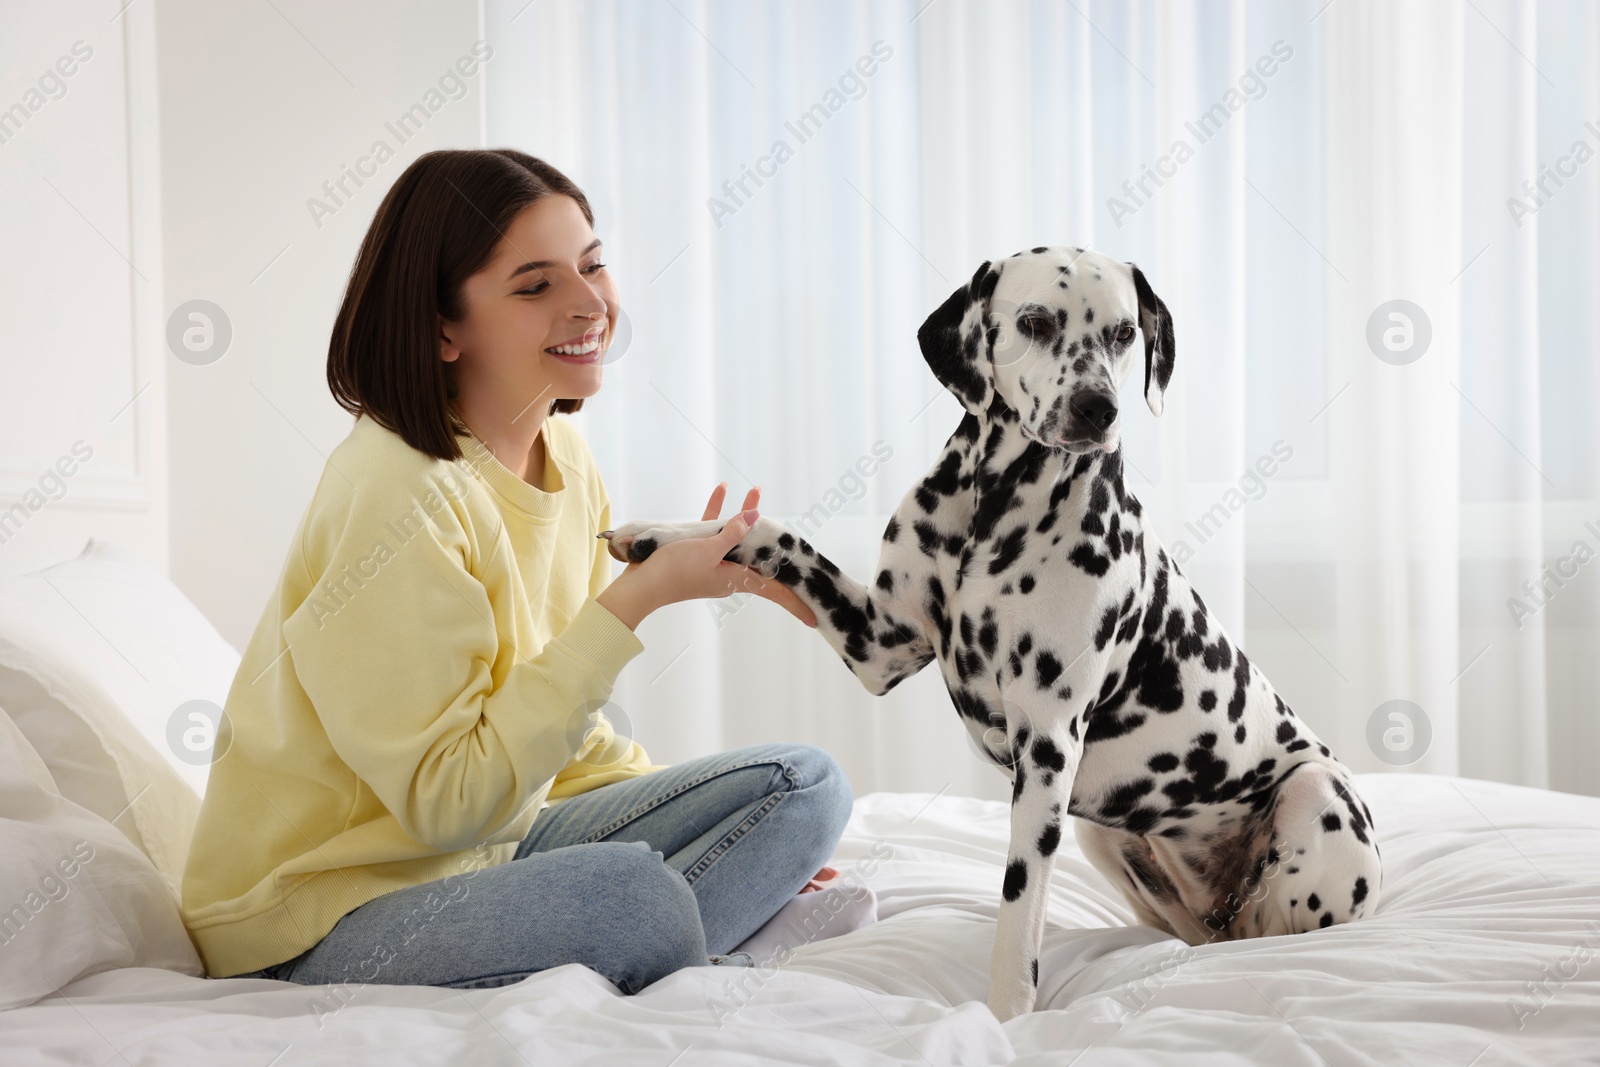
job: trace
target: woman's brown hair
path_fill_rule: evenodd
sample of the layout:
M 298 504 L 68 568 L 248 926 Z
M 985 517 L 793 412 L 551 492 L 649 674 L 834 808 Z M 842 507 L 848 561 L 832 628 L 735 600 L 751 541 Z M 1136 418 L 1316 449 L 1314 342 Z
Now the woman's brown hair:
M 463 318 L 462 284 L 488 262 L 501 236 L 522 209 L 546 196 L 565 195 L 576 201 L 591 227 L 594 215 L 584 194 L 571 180 L 546 162 L 514 149 L 432 150 L 409 165 L 385 196 L 361 244 L 330 339 L 326 377 L 336 402 L 356 416 L 365 413 L 419 450 L 440 459 L 454 460 L 463 456 L 456 435 L 467 432 L 448 401 L 454 395 L 452 379 L 439 353 L 438 317 L 454 322 Z M 580 411 L 582 399 L 552 400 L 551 414 Z

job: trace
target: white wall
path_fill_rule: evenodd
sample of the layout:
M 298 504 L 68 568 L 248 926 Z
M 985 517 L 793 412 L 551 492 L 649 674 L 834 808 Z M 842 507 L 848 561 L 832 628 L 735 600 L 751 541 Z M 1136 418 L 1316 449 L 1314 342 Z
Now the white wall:
M 197 298 L 215 302 L 232 322 L 232 345 L 215 363 L 193 366 L 168 356 L 171 576 L 241 650 L 262 611 L 329 452 L 348 433 L 352 420 L 332 400 L 324 381 L 328 336 L 357 247 L 386 189 L 411 160 L 429 149 L 482 146 L 481 70 L 457 100 L 446 97 L 420 132 L 403 142 L 384 125 L 418 102 L 481 36 L 475 0 L 408 0 L 383 6 L 322 4 L 306 0 L 220 4 L 198 0 L 160 0 L 155 4 L 160 63 L 166 307 Z M 347 178 L 337 203 L 321 187 L 360 163 L 381 139 L 394 153 L 360 188 Z M 307 202 L 315 196 L 334 211 L 314 217 Z
M 0 3 L 0 319 L 6 326 L 0 353 L 0 574 L 32 569 L 74 555 L 91 535 L 104 537 L 164 568 L 168 546 L 164 371 L 160 334 L 163 304 L 154 56 L 154 18 L 148 6 L 117 17 L 120 3 L 99 0 L 69 5 Z
M 443 75 L 483 37 L 477 0 L 405 0 L 383 6 L 333 6 L 305 0 L 221 4 L 192 0 L 108 0 L 56 6 L 0 0 L 0 108 L 25 107 L 0 134 L 0 317 L 8 326 L 0 358 L 0 575 L 68 558 L 91 536 L 106 537 L 166 571 L 237 648 L 247 644 L 330 449 L 348 433 L 350 421 L 324 385 L 327 338 L 357 246 L 386 188 L 422 151 L 483 145 L 482 70 L 428 99 Z M 216 304 L 232 333 L 228 346 L 179 360 L 167 343 L 169 318 L 192 299 Z M 415 103 L 435 104 L 425 125 L 403 141 L 387 126 Z M 361 187 L 345 175 L 382 140 L 393 153 Z M 39 82 L 81 40 L 72 76 Z

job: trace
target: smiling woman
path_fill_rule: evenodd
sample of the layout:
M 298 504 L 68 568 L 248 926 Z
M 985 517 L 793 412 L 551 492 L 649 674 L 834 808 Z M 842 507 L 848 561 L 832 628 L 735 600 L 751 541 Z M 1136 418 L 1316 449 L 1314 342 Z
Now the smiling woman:
M 444 460 L 463 456 L 457 438 L 464 426 L 454 405 L 463 371 L 473 385 L 508 385 L 518 392 L 519 411 L 542 394 L 550 413 L 575 413 L 600 384 L 597 372 L 575 394 L 559 392 L 544 381 L 535 395 L 524 396 L 526 382 L 507 382 L 515 357 L 509 350 L 533 334 L 552 343 L 551 301 L 518 300 L 546 294 L 558 274 L 557 257 L 535 258 L 521 249 L 562 245 L 568 265 L 585 287 L 569 319 L 611 327 L 619 307 L 616 293 L 599 260 L 592 211 L 582 191 L 557 169 L 533 157 L 507 152 L 433 152 L 418 158 L 390 190 L 362 244 L 330 341 L 327 381 L 336 400 L 353 415 L 369 414 L 421 451 Z M 453 378 L 448 367 L 470 348 L 474 355 Z M 478 321 L 467 325 L 468 308 L 479 307 Z M 530 420 L 535 435 L 543 420 Z
M 428 152 L 398 177 L 363 241 L 330 339 L 327 375 L 333 394 L 357 422 L 331 455 L 226 701 L 227 753 L 214 763 L 185 870 L 182 914 L 210 975 L 485 988 L 574 961 L 593 968 L 630 994 L 683 967 L 754 960 L 735 949 L 791 901 L 830 857 L 851 811 L 852 789 L 826 750 L 797 743 L 760 744 L 664 767 L 603 713 L 619 671 L 644 648 L 634 628 L 660 605 L 748 588 L 815 622 L 791 592 L 724 558 L 754 522 L 757 490 L 715 536 L 679 543 L 615 577 L 599 532 L 612 526 L 610 501 L 585 439 L 564 418 L 598 390 L 620 310 L 584 193 L 552 166 L 517 151 Z M 702 517 L 718 518 L 726 486 L 717 487 Z

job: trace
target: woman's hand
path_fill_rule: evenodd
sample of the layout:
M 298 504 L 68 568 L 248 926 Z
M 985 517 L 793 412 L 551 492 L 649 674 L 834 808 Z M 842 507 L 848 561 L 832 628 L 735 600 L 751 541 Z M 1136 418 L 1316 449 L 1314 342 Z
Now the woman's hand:
M 813 612 L 792 590 L 773 579 L 767 579 L 753 568 L 724 561 L 727 566 L 735 567 L 743 573 L 740 578 L 742 590 L 767 599 L 784 608 L 809 627 L 815 628 L 816 620 Z M 713 520 L 718 518 L 725 498 L 726 482 L 722 482 L 713 490 L 703 515 L 702 520 Z M 760 487 L 756 486 L 748 492 L 742 512 L 756 511 L 759 500 Z M 731 543 L 736 545 L 742 538 L 742 534 Z
M 720 532 L 709 537 L 688 539 L 661 545 L 643 563 L 630 563 L 596 599 L 633 629 L 644 616 L 659 607 L 684 600 L 700 598 L 722 598 L 740 591 L 749 592 L 779 604 L 808 626 L 816 627 L 815 615 L 788 587 L 766 578 L 752 568 L 723 559 L 727 552 L 740 543 L 758 515 L 759 486 L 747 493 L 744 510 L 726 523 Z M 719 483 L 712 493 L 702 517 L 703 521 L 719 519 L 727 483 Z

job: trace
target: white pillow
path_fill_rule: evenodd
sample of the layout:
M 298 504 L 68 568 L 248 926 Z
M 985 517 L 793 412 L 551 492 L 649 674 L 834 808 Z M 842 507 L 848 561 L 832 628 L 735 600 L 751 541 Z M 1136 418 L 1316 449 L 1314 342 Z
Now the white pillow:
M 185 749 L 181 739 L 197 737 L 192 721 L 178 710 L 196 699 L 221 709 L 239 664 L 239 655 L 172 582 L 134 556 L 92 537 L 79 557 L 0 582 L 0 702 L 43 761 L 64 796 L 114 824 L 150 858 L 179 902 L 183 870 L 209 768 L 208 752 Z
M 161 876 L 149 860 L 109 823 L 59 794 L 47 767 L 6 713 L 0 710 L 0 856 L 0 986 L 0 1011 L 27 1005 L 79 978 L 116 967 L 156 967 L 203 977 L 203 966 Z

